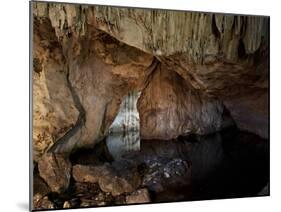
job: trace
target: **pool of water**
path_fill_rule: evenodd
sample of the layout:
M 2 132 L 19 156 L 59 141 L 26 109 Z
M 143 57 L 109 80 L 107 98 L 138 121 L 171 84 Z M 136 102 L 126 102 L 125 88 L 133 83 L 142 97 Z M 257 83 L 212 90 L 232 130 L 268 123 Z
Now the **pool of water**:
M 159 202 L 182 201 L 245 197 L 269 195 L 268 191 L 269 179 L 269 141 L 253 134 L 239 131 L 234 128 L 213 134 L 204 136 L 181 136 L 173 140 L 141 140 L 139 148 L 128 151 L 124 151 L 124 145 L 121 135 L 117 134 L 109 139 L 111 142 L 104 141 L 95 148 L 95 154 L 91 151 L 81 152 L 77 152 L 75 157 L 79 158 L 79 154 L 83 154 L 83 156 L 97 154 L 102 162 L 111 162 L 115 160 L 128 160 L 133 161 L 141 166 L 144 165 L 149 172 L 148 177 L 152 178 L 156 176 L 156 185 L 151 185 L 152 180 L 147 184 L 151 195 L 152 202 Z M 186 173 L 172 176 L 164 172 L 167 169 L 173 170 L 181 172 L 184 169 Z M 175 164 L 179 161 L 178 167 L 167 168 L 167 164 Z M 157 182 L 160 182 L 161 189 L 158 188 Z M 186 167 L 181 167 L 184 161 Z

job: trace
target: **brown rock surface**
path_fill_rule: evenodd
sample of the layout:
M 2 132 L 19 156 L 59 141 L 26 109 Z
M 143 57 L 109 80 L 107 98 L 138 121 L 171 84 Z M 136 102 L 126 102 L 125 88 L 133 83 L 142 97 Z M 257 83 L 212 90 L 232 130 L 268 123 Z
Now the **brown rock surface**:
M 32 72 L 33 82 L 33 159 L 37 161 L 41 156 L 45 152 L 62 136 L 73 127 L 78 117 L 78 112 L 74 104 L 69 87 L 68 86 L 62 50 L 54 35 L 54 30 L 49 26 L 48 21 L 41 23 L 35 21 L 34 27 L 33 50 L 33 74 Z
M 226 99 L 224 102 L 225 105 L 231 113 L 231 115 L 235 121 L 235 122 L 240 129 L 250 132 L 253 132 L 258 135 L 264 138 L 268 139 L 269 135 L 269 116 L 268 112 L 269 110 L 269 106 L 268 89 L 259 89 L 254 92 L 233 98 Z
M 106 166 L 92 166 L 78 165 L 74 165 L 72 171 L 72 175 L 75 180 L 75 181 L 79 182 L 98 183 L 100 177 L 104 175 L 104 172 L 106 172 Z
M 113 171 L 100 178 L 99 183 L 99 184 L 101 188 L 104 192 L 109 192 L 114 196 L 121 195 L 119 194 L 132 192 L 135 190 L 140 186 L 141 182 L 141 178 L 135 165 L 135 164 L 125 160 L 121 160 L 113 163 L 112 166 Z
M 40 159 L 38 163 L 38 167 L 40 176 L 43 178 L 48 185 L 50 187 L 51 191 L 60 193 L 65 191 L 68 187 L 70 182 L 71 174 L 71 164 L 68 159 L 66 159 L 63 155 L 51 153 L 45 153 Z
M 114 196 L 117 196 L 123 193 L 129 193 L 135 190 L 140 184 L 141 180 L 136 168 L 131 164 L 125 161 L 118 161 L 120 162 L 115 162 L 111 165 L 106 164 L 102 166 L 91 166 L 75 165 L 73 168 L 73 175 L 74 179 L 78 182 L 98 183 L 102 191 L 110 193 Z
M 208 134 L 219 130 L 232 124 L 228 117 L 223 117 L 224 109 L 223 104 L 217 99 L 204 96 L 187 84 L 185 80 L 177 73 L 163 65 L 158 65 L 152 74 L 151 79 L 147 87 L 143 91 L 138 103 L 138 109 L 140 113 L 141 137 L 145 139 L 169 139 L 177 137 L 177 136 L 191 133 L 200 134 Z
M 179 52 L 184 53 L 189 60 L 196 63 L 204 61 L 212 61 L 217 59 L 219 54 L 220 55 L 231 60 L 236 60 L 238 57 L 238 47 L 242 44 L 244 46 L 246 54 L 254 53 L 259 47 L 264 36 L 267 36 L 268 18 L 264 17 L 236 15 L 191 12 L 150 9 L 125 8 L 101 6 L 93 6 L 83 5 L 81 10 L 78 5 L 35 3 L 33 12 L 35 16 L 42 18 L 46 17 L 50 19 L 52 26 L 55 30 L 58 37 L 63 36 L 69 29 L 79 35 L 83 36 L 92 27 L 98 28 L 121 41 L 151 54 L 155 54 L 161 56 L 169 56 Z
M 74 39 L 70 50 L 64 50 L 68 52 L 69 70 L 69 80 L 72 87 L 72 91 L 76 100 L 76 105 L 80 112 L 81 121 L 75 127 L 70 134 L 59 141 L 52 147 L 51 151 L 60 152 L 71 152 L 74 148 L 85 147 L 92 147 L 103 138 L 108 132 L 109 127 L 117 114 L 122 98 L 131 90 L 140 90 L 143 85 L 150 70 L 150 65 L 153 64 L 153 57 L 134 48 L 122 44 L 105 34 L 101 34 L 88 43 L 90 38 L 86 38 L 78 45 Z M 81 48 L 85 51 L 79 53 L 75 52 L 77 48 Z M 94 33 L 100 33 L 95 30 L 89 37 L 94 37 Z
M 233 124 L 232 118 L 240 129 L 252 132 L 268 138 L 268 110 L 267 101 L 268 85 L 269 17 L 189 12 L 98 6 L 33 2 L 34 30 L 33 70 L 34 122 L 33 140 L 34 144 L 34 160 L 38 160 L 44 152 L 71 153 L 75 148 L 92 147 L 107 135 L 109 127 L 117 114 L 122 98 L 130 91 L 142 91 L 138 104 L 142 138 L 152 138 L 167 139 L 190 133 L 203 134 L 211 133 Z

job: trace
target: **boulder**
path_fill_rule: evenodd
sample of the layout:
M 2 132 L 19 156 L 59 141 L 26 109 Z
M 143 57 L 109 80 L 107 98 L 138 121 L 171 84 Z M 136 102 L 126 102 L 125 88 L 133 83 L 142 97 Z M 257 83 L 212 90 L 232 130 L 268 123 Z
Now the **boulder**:
M 73 178 L 78 182 L 99 183 L 100 188 L 103 192 L 110 193 L 114 196 L 117 196 L 124 193 L 129 193 L 135 190 L 141 183 L 141 179 L 137 171 L 137 168 L 128 162 L 123 161 L 119 162 L 114 162 L 113 165 L 105 164 L 101 166 L 91 166 L 75 165 L 73 168 Z
M 64 155 L 51 153 L 45 153 L 41 158 L 38 163 L 38 167 L 40 176 L 43 178 L 48 185 L 50 187 L 51 191 L 59 193 L 64 192 L 68 187 L 70 182 L 71 174 L 71 169 L 72 167 L 70 162 Z
M 106 166 L 100 165 L 102 166 L 95 166 L 79 165 L 80 164 L 73 166 L 72 173 L 73 178 L 78 182 L 97 183 L 99 182 L 99 178 L 107 173 L 107 169 Z
M 141 182 L 141 178 L 139 174 L 136 166 L 129 162 L 124 160 L 122 160 L 113 163 L 111 171 L 108 171 L 108 173 L 99 179 L 99 184 L 101 189 L 105 192 L 109 192 L 114 196 L 121 195 L 119 194 L 125 193 L 129 193 L 135 190 L 140 186 Z

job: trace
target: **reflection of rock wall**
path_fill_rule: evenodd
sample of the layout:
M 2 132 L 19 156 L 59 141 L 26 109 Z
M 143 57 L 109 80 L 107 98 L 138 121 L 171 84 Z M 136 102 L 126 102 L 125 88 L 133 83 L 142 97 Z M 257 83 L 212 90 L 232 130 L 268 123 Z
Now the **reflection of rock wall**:
M 34 155 L 39 156 L 52 146 L 51 151 L 62 152 L 70 152 L 75 148 L 92 146 L 106 136 L 110 127 L 118 112 L 123 97 L 131 90 L 142 91 L 138 105 L 140 116 L 140 133 L 143 138 L 157 138 L 166 139 L 176 137 L 181 134 L 194 133 L 205 134 L 219 130 L 233 122 L 225 109 L 226 107 L 239 128 L 267 137 L 267 95 L 262 95 L 258 98 L 246 98 L 250 94 L 257 97 L 260 92 L 268 93 L 268 18 L 251 16 L 206 14 L 202 13 L 136 9 L 132 8 L 118 8 L 98 6 L 33 2 L 34 30 L 33 71 L 34 93 Z M 243 105 L 243 109 L 238 105 Z
M 141 150 L 139 154 L 141 158 L 148 158 L 155 157 L 180 158 L 184 159 L 191 163 L 191 174 L 192 180 L 200 180 L 207 177 L 215 170 L 216 170 L 221 163 L 224 157 L 223 144 L 221 135 L 218 133 L 205 136 L 197 136 L 193 138 L 185 137 L 187 138 L 181 138 L 181 140 L 166 141 L 156 140 L 147 140 L 142 141 L 141 146 Z M 192 139 L 197 142 L 191 142 Z M 136 155 L 136 159 L 139 160 L 137 156 Z
M 106 141 L 107 147 L 110 153 L 115 160 L 118 159 L 119 159 L 124 155 L 129 152 L 139 151 L 140 149 L 140 135 L 138 131 L 130 131 L 125 134 L 121 133 L 112 133 L 107 136 Z

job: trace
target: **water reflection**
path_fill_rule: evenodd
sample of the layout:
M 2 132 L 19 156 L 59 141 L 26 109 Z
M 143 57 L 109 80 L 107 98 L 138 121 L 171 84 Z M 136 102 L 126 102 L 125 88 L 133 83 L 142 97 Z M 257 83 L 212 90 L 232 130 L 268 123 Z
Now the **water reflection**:
M 114 158 L 115 159 L 120 159 L 123 154 L 134 151 L 140 150 L 140 133 L 139 114 L 137 108 L 137 101 L 141 94 L 140 92 L 134 91 L 130 91 L 123 99 L 121 103 L 119 111 L 115 119 L 111 125 L 109 129 L 109 134 L 106 139 L 106 143 L 109 150 Z
M 106 139 L 106 143 L 108 150 L 113 158 L 116 160 L 121 159 L 123 155 L 125 155 L 128 153 L 141 150 L 140 149 L 140 141 L 139 132 L 131 131 L 125 134 L 121 133 L 115 133 L 109 134 L 107 138 Z
M 144 163 L 148 164 L 148 161 L 171 161 L 175 159 L 185 161 L 189 164 L 189 168 L 190 178 L 183 179 L 183 181 L 188 181 L 191 186 L 187 188 L 181 186 L 181 182 L 177 182 L 177 188 L 155 194 L 153 201 L 159 202 L 189 200 L 211 199 L 255 196 L 268 184 L 269 178 L 269 144 L 268 140 L 262 139 L 256 135 L 231 129 L 218 133 L 206 136 L 198 136 L 180 137 L 177 139 L 168 141 L 158 140 L 142 140 L 140 143 L 140 150 L 131 152 L 123 151 L 127 141 L 123 140 L 121 135 L 115 136 L 111 135 L 110 139 L 106 142 L 108 150 L 115 160 L 123 159 L 132 160 L 140 164 Z

